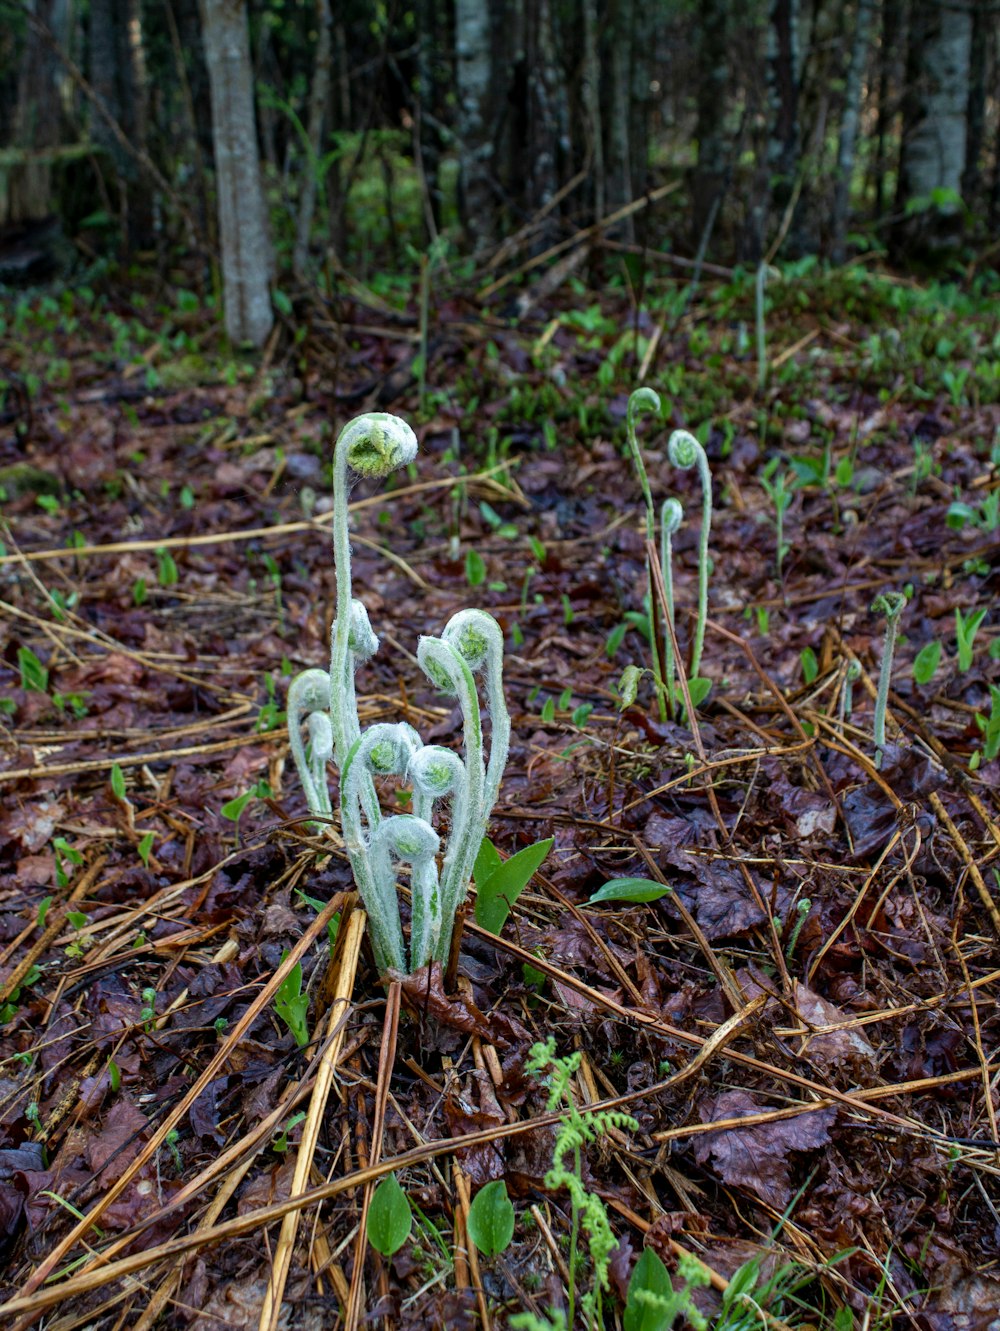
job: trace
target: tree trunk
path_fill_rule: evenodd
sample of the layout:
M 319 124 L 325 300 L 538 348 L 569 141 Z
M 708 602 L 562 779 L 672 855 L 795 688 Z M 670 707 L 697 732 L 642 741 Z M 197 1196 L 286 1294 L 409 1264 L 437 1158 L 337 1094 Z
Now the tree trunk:
M 869 55 L 869 30 L 874 7 L 873 0 L 859 0 L 855 24 L 855 32 L 845 84 L 844 107 L 840 132 L 831 224 L 832 235 L 831 252 L 834 263 L 843 263 L 845 257 L 851 181 L 854 173 L 861 107 L 862 85 Z
M 12 146 L 35 150 L 58 146 L 60 139 L 60 104 L 57 85 L 58 65 L 54 54 L 40 33 L 29 22 L 25 36 L 25 48 L 21 57 L 12 129 Z M 39 158 L 8 167 L 6 215 L 0 215 L 0 223 L 41 220 L 52 211 L 52 168 L 50 159 Z M 61 43 L 65 42 L 69 11 L 62 0 L 33 0 L 28 8 Z
M 565 83 L 559 62 L 550 0 L 535 0 L 528 59 L 529 81 L 531 102 L 528 126 L 529 133 L 527 158 L 529 187 L 523 199 L 525 210 L 533 214 L 548 205 L 556 194 L 563 174 L 562 169 L 568 146 L 568 118 Z
M 799 118 L 799 89 L 800 67 L 799 32 L 799 0 L 772 0 L 770 30 L 770 49 L 767 72 L 770 107 L 770 124 L 767 160 L 771 183 L 771 204 L 779 216 L 791 202 L 799 168 L 801 137 Z
M 253 96 L 253 81 L 245 0 L 201 0 L 204 40 L 211 90 L 213 133 L 226 330 L 232 342 L 261 346 L 271 330 L 273 319 L 268 284 L 273 264 L 261 181 Z
M 601 77 L 598 50 L 598 21 L 596 0 L 583 0 L 584 56 L 581 93 L 586 120 L 587 156 L 589 160 L 595 218 L 601 218 L 606 210 L 606 188 L 600 92 Z
M 430 215 L 427 219 L 428 244 L 440 232 L 443 222 L 443 204 L 440 166 L 446 143 L 442 128 L 447 115 L 447 100 L 451 93 L 450 72 L 442 69 L 442 52 L 451 48 L 453 39 L 449 33 L 446 15 L 450 6 L 439 6 L 437 0 L 418 0 L 416 8 L 418 31 L 417 44 L 416 139 L 419 150 L 419 168 L 422 173 L 422 185 Z
M 901 0 L 883 0 L 880 48 L 877 123 L 875 163 L 875 219 L 882 219 L 886 209 L 885 183 L 888 166 L 887 142 L 897 113 L 893 91 L 894 77 L 898 64 L 896 53 L 900 27 Z
M 987 11 L 988 0 L 974 0 L 972 10 L 972 28 L 970 66 L 966 114 L 967 137 L 961 189 L 965 204 L 974 209 L 982 200 L 982 156 L 985 140 L 987 88 L 987 75 L 992 27 Z
M 310 239 L 318 189 L 321 183 L 319 177 L 323 143 L 323 126 L 330 86 L 332 44 L 331 40 L 332 16 L 328 0 L 316 0 L 316 18 L 318 33 L 313 78 L 310 93 L 307 131 L 309 152 L 298 210 L 296 241 L 293 257 L 293 272 L 300 279 L 304 276 L 308 257 Z
M 606 75 L 610 84 L 607 156 L 607 208 L 613 211 L 632 201 L 632 155 L 630 103 L 632 89 L 630 52 L 631 44 L 632 6 L 629 0 L 615 0 L 610 28 L 610 50 L 606 57 L 607 62 Z M 619 228 L 619 234 L 626 243 L 634 243 L 634 221 L 630 216 Z
M 491 244 L 495 235 L 495 206 L 490 181 L 493 164 L 490 101 L 492 65 L 491 57 L 490 8 L 481 0 L 455 0 L 456 85 L 458 94 L 457 133 L 460 170 L 460 208 L 463 224 L 474 251 L 479 251 Z
M 936 0 L 915 0 L 912 12 L 904 113 L 903 142 L 896 205 L 903 217 L 894 234 L 895 250 L 912 257 L 935 261 L 958 246 L 962 231 L 961 178 L 966 156 L 966 115 L 971 53 L 972 19 L 967 7 L 949 7 Z
M 728 0 L 704 0 L 699 27 L 696 136 L 698 147 L 697 163 L 692 178 L 692 202 L 695 240 L 698 244 L 717 211 L 726 180 L 728 143 L 725 131 L 726 97 L 730 79 L 729 47 L 727 37 Z

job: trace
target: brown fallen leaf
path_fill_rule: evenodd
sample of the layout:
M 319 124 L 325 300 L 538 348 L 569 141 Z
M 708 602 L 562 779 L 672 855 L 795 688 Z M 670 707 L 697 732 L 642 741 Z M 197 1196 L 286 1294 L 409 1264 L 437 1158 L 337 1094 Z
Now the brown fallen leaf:
M 791 1153 L 815 1150 L 829 1142 L 829 1129 L 836 1116 L 836 1109 L 809 1110 L 792 1118 L 727 1129 L 697 1138 L 694 1157 L 703 1165 L 710 1164 L 715 1173 L 728 1185 L 745 1188 L 776 1209 L 782 1209 L 791 1197 Z M 702 1101 L 698 1106 L 701 1122 L 708 1123 L 757 1115 L 765 1108 L 744 1091 L 731 1091 Z
M 860 1029 L 846 1028 L 805 1037 L 802 1054 L 826 1072 L 845 1064 L 856 1074 L 863 1070 L 872 1070 L 876 1059 L 875 1050 Z M 796 982 L 794 986 L 794 999 L 796 1008 L 803 1021 L 811 1027 L 839 1024 L 849 1019 L 846 1013 L 820 996 L 803 984 Z

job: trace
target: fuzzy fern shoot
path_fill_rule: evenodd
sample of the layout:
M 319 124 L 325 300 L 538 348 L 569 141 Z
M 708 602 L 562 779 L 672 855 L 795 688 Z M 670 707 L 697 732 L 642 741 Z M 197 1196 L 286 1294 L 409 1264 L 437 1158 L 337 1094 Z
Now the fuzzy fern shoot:
M 333 815 L 326 768 L 331 759 L 339 770 L 339 807 L 344 843 L 367 914 L 375 959 L 381 971 L 408 969 L 396 880 L 398 864 L 408 863 L 412 904 L 408 967 L 414 971 L 432 961 L 447 962 L 456 912 L 466 897 L 474 862 L 498 793 L 508 753 L 510 726 L 502 685 L 503 638 L 498 624 L 485 610 L 465 610 L 454 616 L 440 637 L 421 636 L 416 654 L 420 667 L 435 686 L 458 700 L 463 720 L 464 757 L 443 746 L 425 745 L 411 725 L 382 723 L 360 730 L 354 672 L 377 652 L 379 645 L 362 602 L 353 598 L 347 504 L 350 473 L 379 480 L 414 460 L 418 441 L 402 419 L 385 413 L 369 413 L 348 423 L 335 446 L 333 535 L 337 596 L 329 672 L 310 668 L 290 686 L 287 709 L 291 750 L 312 816 L 325 823 Z M 375 780 L 397 775 L 414 785 L 413 813 L 383 816 Z M 440 838 L 431 820 L 438 799 L 450 800 L 451 832 L 439 871 Z M 476 678 L 481 673 L 491 724 L 488 763 L 484 758 L 481 708 Z M 303 743 L 302 724 L 308 729 L 309 748 Z

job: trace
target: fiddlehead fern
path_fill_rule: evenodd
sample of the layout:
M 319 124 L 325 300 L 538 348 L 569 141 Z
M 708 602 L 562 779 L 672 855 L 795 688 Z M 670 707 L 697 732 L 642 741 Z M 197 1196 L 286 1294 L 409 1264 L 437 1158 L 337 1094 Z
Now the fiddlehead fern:
M 341 433 L 335 446 L 333 475 L 334 487 L 333 533 L 337 596 L 331 656 L 331 716 L 337 762 L 343 768 L 350 747 L 361 733 L 353 700 L 353 666 L 373 654 L 378 645 L 362 602 L 352 602 L 351 563 L 348 527 L 347 495 L 350 471 L 367 478 L 381 479 L 415 459 L 417 451 L 417 441 L 411 427 L 399 418 L 385 413 L 369 413 L 350 422 Z
M 636 432 L 636 416 L 644 410 L 659 416 L 661 412 L 661 401 L 659 396 L 652 388 L 642 387 L 630 393 L 627 406 L 626 424 L 628 445 L 642 491 L 646 510 L 647 574 L 650 602 L 650 638 L 653 676 L 656 689 L 660 721 L 666 721 L 665 672 L 661 666 L 659 649 L 653 625 L 655 618 L 652 610 L 654 581 L 648 553 L 653 547 L 655 523 L 655 514 L 651 491 Z
M 672 564 L 672 539 L 683 523 L 683 509 L 679 501 L 671 496 L 664 500 L 661 510 L 661 566 L 663 574 L 668 624 L 664 626 L 663 670 L 670 715 L 673 719 L 676 705 L 674 648 L 672 630 L 675 626 L 675 615 Z
M 465 765 L 457 754 L 441 746 L 423 746 L 413 755 L 408 770 L 408 776 L 414 785 L 414 814 L 431 825 L 434 801 L 447 796 L 464 797 L 467 782 Z M 411 940 L 411 969 L 418 969 L 439 954 L 442 913 L 439 882 L 436 866 L 433 878 L 421 876 L 419 895 L 417 882 L 413 884 Z
M 509 747 L 510 723 L 503 695 L 503 635 L 497 622 L 483 610 L 469 610 L 452 617 L 441 638 L 421 638 L 417 662 L 434 683 L 458 699 L 463 717 L 465 761 L 450 749 L 423 745 L 417 732 L 407 724 L 381 723 L 360 731 L 355 686 L 355 669 L 374 655 L 379 645 L 363 604 L 352 596 L 347 494 L 351 474 L 380 479 L 416 457 L 416 438 L 405 421 L 377 412 L 351 422 L 339 435 L 334 454 L 334 544 L 337 596 L 329 672 L 308 669 L 291 684 L 288 701 L 290 743 L 311 813 L 327 820 L 332 812 L 325 771 L 331 757 L 340 769 L 339 797 L 343 840 L 368 914 L 375 960 L 380 969 L 405 969 L 405 952 L 396 890 L 394 861 L 410 863 L 412 892 L 411 968 L 448 957 L 455 913 L 467 891 L 473 864 L 498 792 Z M 414 782 L 413 814 L 382 817 L 375 780 L 388 775 L 400 775 Z M 452 801 L 452 829 L 439 883 L 437 861 L 441 841 L 431 822 L 434 802 L 447 795 Z M 474 673 L 483 672 L 491 726 L 489 766 L 484 763 L 480 704 Z M 311 746 L 307 755 L 301 732 L 307 721 Z
M 290 686 L 286 706 L 290 746 L 311 814 L 328 819 L 331 814 L 330 796 L 325 777 L 325 765 L 332 753 L 332 728 L 327 714 L 330 706 L 330 680 L 327 672 L 317 669 L 310 669 L 297 676 Z M 314 733 L 314 717 L 325 717 L 329 731 L 329 750 L 323 740 L 324 759 L 319 764 L 316 742 L 318 731 Z M 302 740 L 301 723 L 308 718 L 313 762 L 308 762 Z
M 499 625 L 490 614 L 477 608 L 458 612 L 448 623 L 441 638 L 454 647 L 466 662 L 473 674 L 484 673 L 487 709 L 491 721 L 490 748 L 483 802 L 487 820 L 497 798 L 509 751 L 510 722 L 503 691 L 503 636 Z
M 887 592 L 876 597 L 872 604 L 872 612 L 883 614 L 886 619 L 886 624 L 877 690 L 874 717 L 875 765 L 877 769 L 881 768 L 884 748 L 886 743 L 885 724 L 894 651 L 901 613 L 906 604 L 906 596 L 898 592 Z
M 382 821 L 376 833 L 374 850 L 380 853 L 390 852 L 395 858 L 411 864 L 411 931 L 410 950 L 411 970 L 418 969 L 433 958 L 440 938 L 442 917 L 438 872 L 436 860 L 440 844 L 438 835 L 427 821 L 415 815 L 394 815 Z
M 681 469 L 697 468 L 702 489 L 702 522 L 699 540 L 698 573 L 698 610 L 695 634 L 692 648 L 690 673 L 692 678 L 698 677 L 702 657 L 707 616 L 709 565 L 708 547 L 712 521 L 712 488 L 711 473 L 704 448 L 696 438 L 686 430 L 675 430 L 669 438 L 667 447 L 669 459 L 673 465 Z
M 441 878 L 442 926 L 439 959 L 447 959 L 454 917 L 467 892 L 474 863 L 490 812 L 485 807 L 486 773 L 484 761 L 480 704 L 472 672 L 464 657 L 452 644 L 442 639 L 424 636 L 419 640 L 417 657 L 420 667 L 435 686 L 451 696 L 457 697 L 463 718 L 464 764 L 464 785 L 453 791 L 452 828 Z

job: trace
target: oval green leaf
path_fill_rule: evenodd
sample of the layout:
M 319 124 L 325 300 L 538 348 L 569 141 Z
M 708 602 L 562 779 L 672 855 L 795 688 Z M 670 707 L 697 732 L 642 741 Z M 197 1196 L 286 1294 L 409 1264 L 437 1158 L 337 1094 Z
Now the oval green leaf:
M 706 677 L 694 677 L 688 680 L 688 687 L 691 699 L 691 706 L 697 709 L 708 696 L 711 690 L 713 681 Z
M 477 893 L 475 908 L 475 919 L 480 926 L 495 935 L 499 934 L 515 902 L 543 861 L 555 842 L 551 837 L 543 841 L 523 848 L 504 862 L 500 862 L 499 857 L 490 843 L 490 849 L 497 862 L 492 869 L 488 869 L 491 854 L 481 846 L 475 869 Z M 481 880 L 479 872 L 481 858 L 485 877 Z
M 937 669 L 941 657 L 942 645 L 940 640 L 933 640 L 925 645 L 917 654 L 913 663 L 912 671 L 915 682 L 920 685 L 925 685 L 929 683 Z
M 377 1251 L 387 1258 L 399 1250 L 409 1237 L 412 1226 L 412 1213 L 409 1200 L 393 1173 L 382 1181 L 375 1190 L 368 1213 L 366 1231 L 368 1240 Z
M 624 1331 L 665 1331 L 680 1310 L 674 1301 L 675 1297 L 670 1277 L 663 1262 L 651 1248 L 645 1248 L 637 1261 L 630 1278 L 622 1324 Z
M 512 1240 L 515 1224 L 515 1212 L 502 1179 L 487 1184 L 477 1193 L 470 1207 L 467 1226 L 469 1235 L 478 1250 L 487 1257 L 493 1257 L 506 1250 Z
M 638 903 L 655 901 L 672 892 L 671 888 L 651 880 L 639 878 L 624 878 L 609 881 L 589 898 L 590 904 L 608 901 L 620 901 Z

